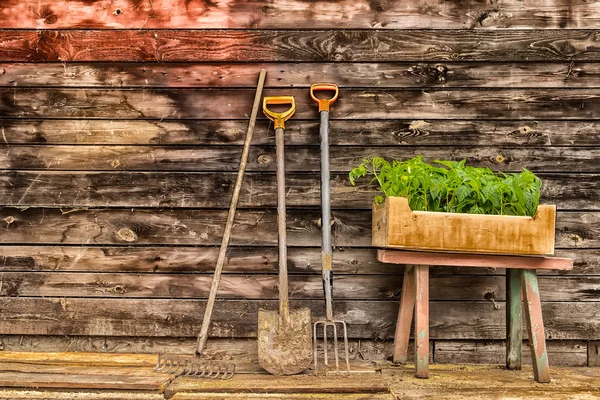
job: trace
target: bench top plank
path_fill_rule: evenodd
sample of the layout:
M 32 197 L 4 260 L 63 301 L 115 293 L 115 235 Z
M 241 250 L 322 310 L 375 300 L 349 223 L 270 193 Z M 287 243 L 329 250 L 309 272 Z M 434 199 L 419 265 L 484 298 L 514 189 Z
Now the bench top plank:
M 377 257 L 378 261 L 385 263 L 401 264 L 424 265 L 468 267 L 499 268 L 539 269 L 558 270 L 573 270 L 573 260 L 569 258 L 564 258 L 544 256 L 515 256 L 499 255 L 477 254 L 430 252 L 420 251 L 390 250 L 378 249 Z

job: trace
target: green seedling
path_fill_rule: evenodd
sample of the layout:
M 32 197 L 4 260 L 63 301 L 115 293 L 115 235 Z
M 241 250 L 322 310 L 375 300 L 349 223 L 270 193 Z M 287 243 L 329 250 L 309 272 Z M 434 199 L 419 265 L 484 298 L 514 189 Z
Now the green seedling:
M 539 203 L 542 181 L 534 174 L 525 168 L 519 173 L 511 173 L 494 172 L 488 168 L 479 168 L 465 165 L 466 160 L 456 161 L 435 160 L 433 165 L 426 162 L 419 156 L 406 161 L 392 160 L 391 163 L 381 157 L 374 156 L 366 159 L 349 173 L 350 184 L 355 185 L 357 180 L 364 177 L 372 177 L 371 184 L 377 184 L 384 196 L 375 196 L 375 203 L 383 202 L 385 196 L 398 196 L 408 198 L 411 209 L 417 211 L 434 211 L 458 213 L 529 216 L 535 215 Z

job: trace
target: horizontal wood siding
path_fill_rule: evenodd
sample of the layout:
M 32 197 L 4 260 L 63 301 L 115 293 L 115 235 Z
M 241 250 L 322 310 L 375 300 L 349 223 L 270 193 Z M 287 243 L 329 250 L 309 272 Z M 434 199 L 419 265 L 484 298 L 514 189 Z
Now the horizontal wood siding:
M 575 259 L 573 271 L 539 271 L 539 281 L 551 365 L 598 365 L 597 349 L 600 338 L 600 37 L 600 2 L 560 0 L 395 2 L 391 1 L 301 1 L 99 0 L 81 1 L 4 0 L 0 5 L 0 348 L 13 351 L 192 352 L 204 309 L 240 156 L 258 72 L 267 68 L 266 95 L 295 95 L 298 110 L 286 127 L 288 228 L 291 305 L 311 307 L 314 319 L 325 314 L 320 277 L 319 136 L 317 108 L 308 95 L 308 86 L 319 81 L 335 82 L 341 87 L 339 100 L 332 106 L 331 143 L 335 316 L 348 322 L 352 357 L 377 361 L 390 357 L 404 266 L 379 263 L 371 244 L 371 202 L 377 191 L 366 182 L 351 186 L 346 174 L 365 157 L 376 154 L 390 158 L 467 159 L 468 164 L 506 171 L 532 170 L 543 179 L 542 202 L 557 204 L 556 255 Z M 256 359 L 257 309 L 276 309 L 277 279 L 274 127 L 260 113 L 210 332 L 208 356 Z M 502 362 L 505 333 L 505 282 L 503 269 L 431 267 L 431 333 L 433 362 Z

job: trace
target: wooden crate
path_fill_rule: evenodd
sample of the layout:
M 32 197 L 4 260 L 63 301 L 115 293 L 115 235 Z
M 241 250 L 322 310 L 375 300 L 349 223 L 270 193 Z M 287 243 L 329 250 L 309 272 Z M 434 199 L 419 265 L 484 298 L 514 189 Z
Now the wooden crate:
M 372 246 L 378 247 L 419 250 L 479 253 L 527 255 L 552 255 L 554 251 L 556 208 L 554 205 L 540 205 L 534 217 L 453 213 L 417 211 L 412 211 L 409 206 L 408 199 L 403 197 L 387 197 L 383 204 L 373 204 L 372 227 Z

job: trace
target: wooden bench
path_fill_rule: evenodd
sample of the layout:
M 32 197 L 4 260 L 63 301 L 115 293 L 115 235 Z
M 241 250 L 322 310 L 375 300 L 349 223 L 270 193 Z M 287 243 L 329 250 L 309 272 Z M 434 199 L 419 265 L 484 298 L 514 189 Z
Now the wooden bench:
M 385 263 L 406 264 L 395 336 L 393 361 L 397 363 L 406 363 L 408 346 L 414 310 L 415 323 L 415 377 L 428 378 L 429 350 L 429 266 L 479 267 L 490 268 L 506 268 L 506 307 L 507 341 L 506 363 L 507 369 L 521 369 L 522 321 L 522 298 L 524 303 L 535 381 L 543 383 L 550 382 L 549 367 L 536 269 L 569 270 L 573 269 L 573 261 L 567 258 L 545 257 L 444 253 L 396 250 L 378 250 L 378 260 Z

